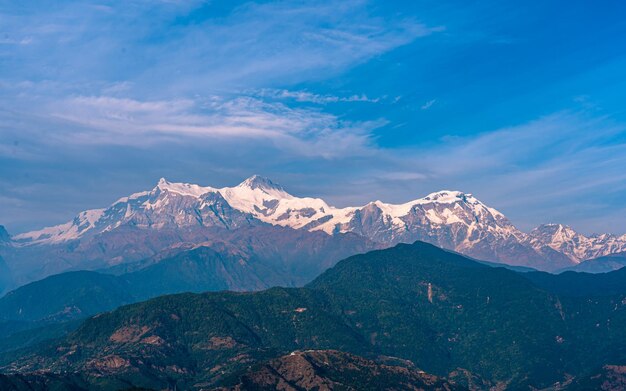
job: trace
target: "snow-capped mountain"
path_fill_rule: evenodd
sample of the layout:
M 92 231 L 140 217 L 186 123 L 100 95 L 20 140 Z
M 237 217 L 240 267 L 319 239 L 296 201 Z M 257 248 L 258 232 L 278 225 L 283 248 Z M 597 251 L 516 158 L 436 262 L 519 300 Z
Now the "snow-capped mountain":
M 561 224 L 544 224 L 532 230 L 529 235 L 529 241 L 533 247 L 537 248 L 547 246 L 567 256 L 573 261 L 577 263 L 582 261 L 620 252 L 626 251 L 626 235 L 619 236 L 608 234 L 595 234 L 588 237 L 575 231 L 571 227 Z
M 172 183 L 162 178 L 152 190 L 137 193 L 120 199 L 107 208 L 82 212 L 71 221 L 61 225 L 13 236 L 16 246 L 52 245 L 65 243 L 115 232 L 120 229 L 189 231 L 198 228 L 216 227 L 231 230 L 243 227 L 268 225 L 279 226 L 331 235 L 354 233 L 384 246 L 421 240 L 480 259 L 552 270 L 570 266 L 586 259 L 626 250 L 626 236 L 598 235 L 588 238 L 564 226 L 544 225 L 527 234 L 519 230 L 500 212 L 486 205 L 470 194 L 457 191 L 439 191 L 403 204 L 390 204 L 378 201 L 357 207 L 335 208 L 319 198 L 297 197 L 286 192 L 284 188 L 268 179 L 255 175 L 233 187 L 216 188 L 184 183 Z
M 485 238 L 486 233 L 504 239 L 511 237 L 522 241 L 524 234 L 519 231 L 498 211 L 485 205 L 471 195 L 456 191 L 441 191 L 404 204 L 396 205 L 376 201 L 360 207 L 335 208 L 318 198 L 300 198 L 287 193 L 282 187 L 265 178 L 254 176 L 234 187 L 216 188 L 183 183 L 172 183 L 162 178 L 152 190 L 138 193 L 120 199 L 107 208 L 90 210 L 79 213 L 73 220 L 60 225 L 18 235 L 12 238 L 19 243 L 26 244 L 58 243 L 113 230 L 123 225 L 156 229 L 176 227 L 215 226 L 234 228 L 259 222 L 312 231 L 321 231 L 331 234 L 353 232 L 380 242 L 389 243 L 414 240 L 415 235 L 432 237 L 444 242 L 449 241 L 462 248 L 469 248 Z M 438 231 L 443 227 L 453 227 L 444 234 Z
M 152 229 L 177 228 L 200 226 L 222 226 L 228 228 L 236 228 L 243 224 L 247 225 L 254 219 L 244 212 L 232 208 L 217 189 L 182 183 L 171 183 L 162 178 L 151 191 L 140 192 L 120 199 L 107 208 L 90 210 L 79 213 L 73 220 L 64 224 L 14 236 L 13 240 L 23 244 L 47 244 L 64 242 L 114 230 L 125 225 L 139 228 Z

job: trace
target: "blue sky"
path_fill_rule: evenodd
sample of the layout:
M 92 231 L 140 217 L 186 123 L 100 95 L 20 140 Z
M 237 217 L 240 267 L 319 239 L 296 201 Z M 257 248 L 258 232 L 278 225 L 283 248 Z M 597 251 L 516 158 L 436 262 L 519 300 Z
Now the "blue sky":
M 341 207 L 378 199 L 401 203 L 444 188 L 470 192 L 507 215 L 518 227 L 527 230 L 543 222 L 563 222 L 582 232 L 626 233 L 626 88 L 626 5 L 619 1 L 542 1 L 520 2 L 482 1 L 342 1 L 314 2 L 156 1 L 131 0 L 122 2 L 0 1 L 0 221 L 13 233 L 66 221 L 83 209 L 106 206 L 123 195 L 153 187 L 159 178 L 217 186 L 232 185 L 255 173 L 268 176 L 296 195 L 320 196 Z

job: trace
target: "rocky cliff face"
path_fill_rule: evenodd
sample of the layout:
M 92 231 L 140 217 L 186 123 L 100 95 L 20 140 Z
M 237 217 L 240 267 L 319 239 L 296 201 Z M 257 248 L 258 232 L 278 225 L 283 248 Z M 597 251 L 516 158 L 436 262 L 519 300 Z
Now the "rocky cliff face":
M 218 389 L 223 391 L 258 390 L 327 390 L 340 389 L 363 390 L 427 390 L 440 391 L 459 390 L 464 389 L 440 378 L 426 373 L 418 369 L 409 361 L 382 357 L 380 361 L 371 360 L 348 353 L 335 350 L 311 350 L 307 351 L 298 351 L 272 360 L 247 373 L 241 377 L 240 383 L 236 386 Z

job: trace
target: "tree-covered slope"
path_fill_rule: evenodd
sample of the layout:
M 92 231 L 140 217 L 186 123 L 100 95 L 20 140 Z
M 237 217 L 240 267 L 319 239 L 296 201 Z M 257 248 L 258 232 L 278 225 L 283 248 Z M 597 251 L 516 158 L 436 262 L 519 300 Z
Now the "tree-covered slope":
M 544 272 L 530 272 L 523 275 L 540 288 L 562 296 L 576 296 L 580 297 L 589 296 L 608 296 L 626 294 L 626 269 L 620 269 L 612 272 L 592 274 L 592 273 L 568 271 L 556 275 Z
M 371 252 L 363 256 L 351 257 L 323 274 L 308 287 L 323 291 L 329 299 L 380 351 L 413 360 L 419 367 L 434 373 L 448 373 L 458 366 L 503 381 L 518 381 L 530 375 L 535 381 L 550 381 L 550 377 L 561 370 L 560 356 L 564 348 L 555 339 L 568 328 L 559 311 L 558 299 L 536 288 L 518 274 L 502 268 L 492 268 L 475 263 L 462 256 L 420 243 L 412 245 L 401 245 L 389 250 Z
M 488 380 L 484 384 L 513 388 L 548 387 L 573 377 L 585 376 L 590 369 L 626 361 L 626 302 L 623 295 L 593 297 L 561 297 L 538 287 L 526 278 L 510 270 L 485 266 L 458 255 L 420 242 L 352 257 L 340 262 L 304 288 L 294 289 L 276 288 L 254 293 L 227 292 L 165 296 L 124 307 L 89 319 L 66 339 L 23 353 L 22 358 L 9 362 L 4 371 L 27 372 L 41 370 L 59 373 L 81 373 L 94 387 L 108 388 L 131 384 L 140 387 L 192 389 L 236 385 L 249 366 L 298 350 L 333 349 L 368 357 L 393 356 L 412 361 L 417 367 L 439 376 L 464 373 Z
M 220 238 L 203 242 L 202 246 L 187 246 L 177 247 L 135 263 L 121 265 L 113 269 L 100 272 L 67 272 L 51 276 L 13 290 L 0 299 L 0 320 L 54 320 L 85 317 L 126 304 L 170 293 L 214 291 L 224 290 L 245 291 L 261 290 L 274 286 L 301 286 L 315 278 L 319 273 L 349 255 L 366 251 L 374 245 L 353 234 L 331 236 L 318 232 L 313 233 L 278 227 L 264 227 L 231 231 L 223 230 L 213 233 Z
M 29 321 L 42 320 L 61 320 L 90 315 L 117 307 L 135 301 L 128 282 L 115 276 L 85 271 L 63 273 L 48 277 L 42 280 L 28 284 L 14 291 L 10 292 L 0 299 L 0 319 Z

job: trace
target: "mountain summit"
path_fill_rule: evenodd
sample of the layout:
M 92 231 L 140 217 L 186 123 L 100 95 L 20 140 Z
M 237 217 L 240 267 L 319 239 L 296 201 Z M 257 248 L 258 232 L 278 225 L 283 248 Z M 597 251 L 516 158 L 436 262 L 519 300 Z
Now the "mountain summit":
M 242 182 L 237 187 L 245 187 L 249 188 L 253 190 L 258 189 L 266 191 L 279 191 L 284 192 L 283 187 L 273 182 L 268 178 L 257 175 L 253 175 Z
M 113 236 L 116 231 L 133 229 L 144 237 L 150 232 L 170 232 L 187 237 L 194 231 L 210 228 L 233 230 L 244 227 L 266 224 L 313 232 L 319 231 L 329 235 L 354 234 L 384 246 L 421 240 L 480 259 L 533 267 L 545 270 L 554 270 L 575 265 L 583 260 L 626 250 L 626 236 L 598 235 L 588 238 L 563 225 L 542 225 L 528 234 L 519 230 L 500 212 L 486 205 L 469 193 L 450 190 L 442 190 L 402 204 L 393 204 L 377 201 L 361 206 L 338 208 L 330 205 L 320 198 L 298 197 L 288 194 L 283 187 L 264 177 L 254 175 L 233 187 L 215 188 L 186 183 L 177 183 L 161 178 L 152 190 L 136 193 L 120 199 L 107 208 L 90 210 L 79 213 L 73 220 L 64 224 L 14 236 L 14 244 L 19 247 L 58 245 L 100 236 Z M 99 246 L 108 247 L 100 242 L 110 239 L 99 239 Z

